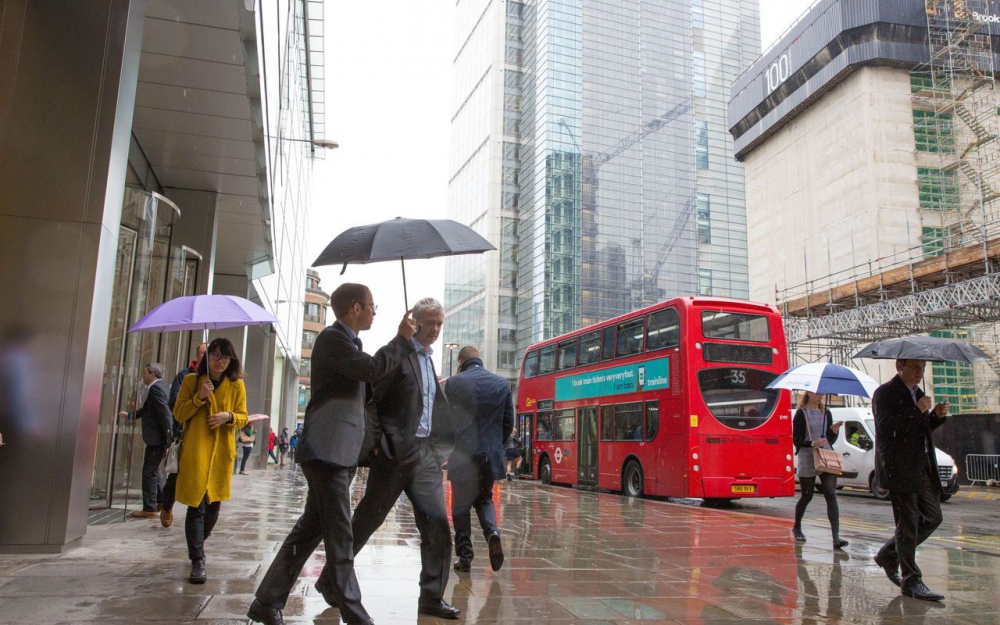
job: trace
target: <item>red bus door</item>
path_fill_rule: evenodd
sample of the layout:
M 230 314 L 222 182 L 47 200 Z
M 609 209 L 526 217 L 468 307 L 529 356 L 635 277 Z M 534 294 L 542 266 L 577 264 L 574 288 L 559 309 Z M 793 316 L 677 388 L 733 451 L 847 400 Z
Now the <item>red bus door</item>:
M 578 441 L 578 484 L 596 486 L 598 479 L 598 426 L 597 419 L 598 411 L 596 406 L 590 406 L 577 409 L 579 422 L 578 427 L 579 436 Z
M 534 413 L 521 413 L 517 415 L 516 429 L 522 444 L 520 449 L 522 456 L 522 463 L 518 472 L 531 478 L 533 474 L 533 447 L 532 443 L 534 423 Z

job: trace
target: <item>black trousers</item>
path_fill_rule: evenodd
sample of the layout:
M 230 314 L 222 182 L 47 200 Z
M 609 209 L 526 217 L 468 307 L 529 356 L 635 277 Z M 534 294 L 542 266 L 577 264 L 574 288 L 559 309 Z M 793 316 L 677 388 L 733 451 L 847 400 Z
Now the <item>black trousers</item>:
M 361 592 L 354 568 L 354 555 L 350 505 L 350 486 L 354 470 L 336 467 L 317 461 L 308 461 L 300 465 L 308 484 L 308 494 L 304 512 L 281 546 L 256 592 L 256 597 L 263 605 L 283 610 L 288 596 L 305 563 L 322 540 L 325 548 L 326 563 L 317 584 L 330 588 L 336 597 L 343 620 L 350 622 L 366 622 L 370 617 L 361 603 Z
M 243 446 L 242 449 L 242 458 L 239 471 L 241 473 L 245 472 L 246 463 L 251 454 L 252 450 L 252 446 Z
M 895 535 L 883 545 L 877 556 L 881 560 L 899 564 L 903 589 L 908 589 L 922 581 L 922 574 L 915 560 L 916 547 L 923 543 L 941 523 L 943 519 L 940 504 L 940 492 L 928 478 L 921 481 L 916 490 L 904 492 L 889 491 L 895 523 Z
M 209 503 L 207 493 L 198 507 L 188 507 L 185 522 L 185 531 L 189 557 L 192 561 L 205 558 L 204 543 L 211 534 L 218 520 L 221 508 L 221 501 Z
M 822 490 L 826 503 L 828 519 L 831 525 L 832 537 L 835 542 L 839 539 L 839 509 L 836 492 L 837 480 L 837 475 L 828 473 L 818 473 L 822 486 Z M 801 492 L 800 498 L 796 505 L 794 526 L 799 529 L 806 509 L 813 497 L 816 477 L 801 477 L 799 481 Z
M 177 473 L 169 473 L 161 490 L 160 499 L 162 510 L 169 512 L 171 511 L 176 499 L 176 491 Z
M 354 511 L 353 524 L 354 554 L 360 552 L 372 534 L 380 527 L 402 492 L 406 493 L 413 506 L 416 525 L 421 537 L 420 599 L 442 600 L 448 581 L 452 548 L 451 535 L 444 498 L 443 479 L 440 462 L 426 439 L 418 439 L 419 451 L 403 462 L 388 460 L 382 455 L 377 456 L 372 463 L 364 496 Z
M 142 471 L 142 485 L 143 511 L 156 511 L 156 506 L 161 497 L 162 485 L 159 474 L 159 467 L 163 460 L 167 448 L 166 445 L 145 446 Z
M 494 478 L 491 472 L 480 470 L 476 476 L 451 477 L 452 489 L 452 518 L 455 534 L 455 551 L 459 559 L 465 562 L 472 562 L 474 555 L 471 533 L 471 508 L 475 509 L 485 539 L 498 532 L 495 507 L 492 498 Z

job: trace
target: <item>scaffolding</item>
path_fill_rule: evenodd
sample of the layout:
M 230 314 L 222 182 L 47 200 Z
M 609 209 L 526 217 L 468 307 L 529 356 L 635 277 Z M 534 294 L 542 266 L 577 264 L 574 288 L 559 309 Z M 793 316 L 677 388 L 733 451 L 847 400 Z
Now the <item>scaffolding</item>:
M 919 333 L 960 333 L 992 355 L 992 360 L 974 367 L 975 397 L 970 400 L 979 410 L 996 409 L 1000 402 L 1000 332 L 1000 273 L 1000 133 L 993 52 L 988 27 L 979 17 L 991 14 L 987 0 L 925 0 L 929 61 L 910 70 L 910 78 L 919 198 L 919 224 L 906 223 L 914 246 L 894 255 L 873 259 L 855 267 L 779 291 L 775 296 L 785 318 L 786 333 L 793 361 L 828 359 L 846 363 L 860 345 L 875 340 Z

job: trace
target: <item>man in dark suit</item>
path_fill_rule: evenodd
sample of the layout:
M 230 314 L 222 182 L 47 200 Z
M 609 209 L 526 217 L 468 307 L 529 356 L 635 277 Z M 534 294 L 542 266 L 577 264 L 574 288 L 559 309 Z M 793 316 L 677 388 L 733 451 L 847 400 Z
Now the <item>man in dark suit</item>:
M 364 409 L 372 383 L 377 383 L 395 370 L 413 349 L 409 341 L 416 329 L 408 311 L 399 325 L 397 336 L 372 356 L 363 352 L 358 333 L 371 327 L 376 308 L 368 288 L 359 284 L 343 284 L 332 293 L 331 304 L 337 321 L 319 335 L 312 352 L 312 395 L 306 409 L 304 425 L 297 447 L 296 458 L 308 483 L 308 493 L 305 511 L 280 548 L 259 587 L 247 615 L 251 620 L 268 625 L 283 625 L 282 611 L 290 591 L 304 564 L 322 539 L 325 546 L 326 564 L 316 586 L 328 603 L 340 609 L 342 619 L 349 624 L 374 623 L 361 602 L 361 594 L 354 568 L 354 554 L 350 504 L 350 485 L 365 433 Z
M 413 312 L 419 332 L 411 339 L 414 349 L 395 372 L 374 385 L 374 399 L 381 438 L 378 450 L 372 461 L 365 494 L 355 510 L 353 521 L 354 549 L 356 555 L 382 523 L 402 492 L 406 493 L 413 506 L 415 521 L 421 537 L 421 562 L 419 612 L 441 618 L 456 619 L 460 612 L 442 599 L 448 580 L 452 544 L 444 497 L 442 466 L 450 451 L 453 437 L 451 419 L 446 399 L 438 383 L 431 359 L 431 345 L 437 340 L 444 321 L 444 307 L 433 298 L 425 298 L 415 304 Z
M 471 507 L 475 509 L 488 546 L 491 568 L 497 572 L 503 564 L 504 556 L 492 496 L 495 479 L 504 472 L 504 443 L 512 432 L 514 423 L 512 398 L 509 382 L 500 376 L 485 370 L 476 347 L 466 346 L 459 351 L 459 374 L 448 379 L 446 387 L 455 433 L 455 446 L 448 463 L 448 478 L 452 484 L 452 517 L 455 534 L 455 549 L 458 559 L 453 567 L 460 572 L 470 571 L 474 554 L 471 535 Z
M 158 363 L 150 363 L 143 369 L 142 380 L 148 386 L 147 394 L 142 406 L 130 416 L 130 420 L 142 418 L 142 436 L 145 447 L 142 472 L 143 511 L 132 511 L 131 516 L 137 518 L 155 518 L 158 512 L 157 504 L 160 499 L 162 486 L 159 474 L 159 466 L 163 459 L 168 445 L 172 437 L 171 433 L 174 420 L 168 404 L 168 390 L 163 380 L 163 367 Z M 127 416 L 127 412 L 119 412 L 120 417 Z
M 940 502 L 941 486 L 931 432 L 945 422 L 949 403 L 940 403 L 932 408 L 932 402 L 918 386 L 924 375 L 925 360 L 896 360 L 897 375 L 877 389 L 872 398 L 876 429 L 876 480 L 889 491 L 895 523 L 895 536 L 886 542 L 875 557 L 875 561 L 885 572 L 891 582 L 901 587 L 903 595 L 925 600 L 937 601 L 943 599 L 943 595 L 933 592 L 922 582 L 921 573 L 915 562 L 915 548 L 926 540 L 942 521 Z

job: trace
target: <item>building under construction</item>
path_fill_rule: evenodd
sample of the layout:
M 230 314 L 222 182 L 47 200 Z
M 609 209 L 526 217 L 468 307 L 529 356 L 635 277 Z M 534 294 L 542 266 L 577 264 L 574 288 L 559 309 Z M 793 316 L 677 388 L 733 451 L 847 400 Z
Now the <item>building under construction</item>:
M 1000 2 L 980 0 L 821 0 L 815 4 L 734 83 L 729 119 L 737 156 L 746 166 L 751 298 L 776 303 L 783 312 L 793 362 L 827 358 L 845 363 L 865 342 L 918 333 L 969 339 L 995 357 L 976 366 L 934 362 L 927 380 L 936 399 L 952 401 L 954 412 L 997 411 L 1000 400 L 1000 325 L 1000 109 L 996 89 L 997 51 L 1000 47 Z M 891 364 L 859 363 L 883 380 L 893 373 Z

